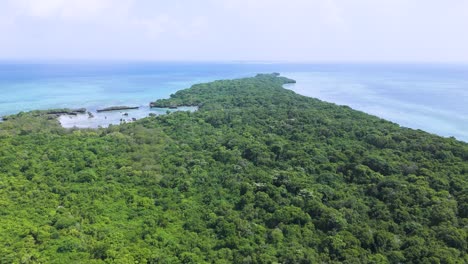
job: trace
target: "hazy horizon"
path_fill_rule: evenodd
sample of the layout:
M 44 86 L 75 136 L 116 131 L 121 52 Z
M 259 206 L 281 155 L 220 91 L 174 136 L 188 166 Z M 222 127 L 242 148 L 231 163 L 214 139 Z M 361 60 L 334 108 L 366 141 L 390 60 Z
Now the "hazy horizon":
M 379 1 L 361 0 L 292 0 L 285 3 L 279 0 L 229 0 L 175 1 L 125 0 L 117 1 L 101 0 L 0 0 L 0 60 L 97 61 L 215 62 L 344 63 L 468 63 L 468 35 L 464 33 L 468 27 L 468 1 L 454 0 L 442 2 L 433 0 L 425 1 L 383 0 Z
M 386 60 L 350 61 L 331 60 L 325 61 L 318 61 L 272 60 L 176 60 L 140 59 L 101 58 L 91 58 L 87 59 L 79 58 L 60 58 L 56 59 L 40 58 L 0 58 L 0 63 L 52 63 L 50 64 L 59 63 L 81 63 L 85 64 L 88 63 L 180 63 L 201 64 L 205 63 L 212 64 L 286 64 L 322 65 L 333 64 L 337 65 L 341 64 L 346 65 L 376 65 L 380 64 L 385 65 L 439 65 L 443 66 L 444 65 L 449 66 L 451 65 L 468 66 L 468 61 L 396 61 Z

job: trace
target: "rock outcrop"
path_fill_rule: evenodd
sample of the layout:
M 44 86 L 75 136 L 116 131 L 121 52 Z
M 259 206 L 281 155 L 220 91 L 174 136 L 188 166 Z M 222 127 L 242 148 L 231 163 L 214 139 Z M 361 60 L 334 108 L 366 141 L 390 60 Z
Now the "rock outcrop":
M 139 109 L 139 107 L 122 106 L 113 106 L 111 107 L 104 108 L 102 109 L 98 109 L 97 112 L 106 112 L 113 111 L 126 110 Z

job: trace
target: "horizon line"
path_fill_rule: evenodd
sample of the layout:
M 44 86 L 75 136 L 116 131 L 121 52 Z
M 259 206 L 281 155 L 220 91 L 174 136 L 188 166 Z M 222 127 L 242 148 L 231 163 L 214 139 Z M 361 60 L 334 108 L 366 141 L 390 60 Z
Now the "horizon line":
M 225 64 L 403 64 L 410 65 L 415 64 L 419 65 L 423 64 L 430 65 L 468 65 L 468 61 L 448 61 L 426 60 L 417 61 L 407 60 L 228 60 L 230 59 L 222 60 L 190 60 L 192 59 L 185 60 L 175 59 L 171 60 L 161 59 L 141 59 L 99 58 L 30 58 L 0 58 L 0 63 L 66 63 L 70 62 L 77 63 L 190 63 L 197 64 L 202 63 Z

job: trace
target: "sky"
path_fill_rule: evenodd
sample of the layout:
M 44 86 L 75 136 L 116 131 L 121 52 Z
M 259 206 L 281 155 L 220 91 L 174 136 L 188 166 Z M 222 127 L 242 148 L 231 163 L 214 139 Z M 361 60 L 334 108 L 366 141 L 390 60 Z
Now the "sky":
M 363 61 L 418 62 L 468 62 L 468 0 L 264 0 L 15 0 L 0 0 L 0 59 L 52 59 L 114 60 L 205 61 L 281 61 L 310 62 Z

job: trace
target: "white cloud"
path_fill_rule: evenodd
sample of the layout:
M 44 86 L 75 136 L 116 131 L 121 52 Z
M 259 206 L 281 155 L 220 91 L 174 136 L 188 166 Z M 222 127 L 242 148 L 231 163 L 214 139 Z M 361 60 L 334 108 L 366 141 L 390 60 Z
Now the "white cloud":
M 56 18 L 68 20 L 83 20 L 100 17 L 103 15 L 112 15 L 104 11 L 114 11 L 123 7 L 127 7 L 131 1 L 125 0 L 114 1 L 110 0 L 10 0 L 10 6 L 20 15 L 28 16 L 45 19 L 50 18 Z
M 64 5 L 65 1 L 61 0 L 45 0 L 41 1 L 27 0 L 14 0 L 9 2 L 12 7 L 14 11 L 15 9 L 18 13 L 18 14 L 31 16 L 43 18 L 48 17 L 57 13 L 61 8 Z
M 144 57 L 145 52 L 152 55 L 154 59 L 196 59 L 309 60 L 468 60 L 468 36 L 464 33 L 468 27 L 468 0 L 448 0 L 444 2 L 433 0 L 288 0 L 173 0 L 169 1 L 155 0 L 0 0 L 0 58 L 8 56 L 24 56 L 32 54 L 40 56 L 47 47 L 49 56 L 113 56 Z M 109 43 L 113 44 L 113 52 L 109 53 Z M 68 46 L 77 47 L 71 52 L 67 51 Z
M 153 18 L 146 18 L 142 19 L 136 18 L 131 21 L 131 22 L 135 27 L 143 29 L 149 37 L 153 39 L 157 38 L 162 34 L 168 30 L 168 26 L 170 25 L 171 21 L 169 16 L 165 14 L 163 14 Z

